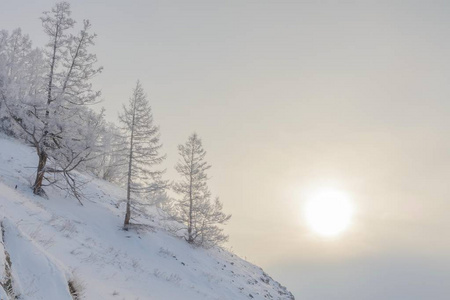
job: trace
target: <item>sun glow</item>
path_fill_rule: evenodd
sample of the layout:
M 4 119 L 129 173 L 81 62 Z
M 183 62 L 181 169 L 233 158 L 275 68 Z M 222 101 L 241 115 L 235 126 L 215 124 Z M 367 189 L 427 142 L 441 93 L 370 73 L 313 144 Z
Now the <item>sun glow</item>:
M 306 203 L 304 212 L 306 221 L 312 230 L 320 235 L 329 237 L 337 235 L 346 229 L 351 224 L 351 220 L 353 213 L 353 207 L 347 194 L 341 191 L 333 189 L 322 189 L 311 195 Z

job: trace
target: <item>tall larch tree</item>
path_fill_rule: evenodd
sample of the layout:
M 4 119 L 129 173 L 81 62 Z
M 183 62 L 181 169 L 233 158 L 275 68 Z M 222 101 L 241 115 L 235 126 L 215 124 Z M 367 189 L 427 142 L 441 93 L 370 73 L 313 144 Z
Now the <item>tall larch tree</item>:
M 222 212 L 222 204 L 217 197 L 214 201 L 211 201 L 211 195 L 207 183 L 208 177 L 206 171 L 211 167 L 205 160 L 206 152 L 203 148 L 201 139 L 195 133 L 190 136 L 185 144 L 178 147 L 180 158 L 175 168 L 181 177 L 181 180 L 173 185 L 173 190 L 181 197 L 168 208 L 169 216 L 183 226 L 176 229 L 185 232 L 184 238 L 188 243 L 205 247 L 210 247 L 224 242 L 229 238 L 218 225 L 226 223 L 232 216 Z
M 123 112 L 119 115 L 119 119 L 123 127 L 124 135 L 126 142 L 124 149 L 124 159 L 127 165 L 126 178 L 126 187 L 127 193 L 126 206 L 126 210 L 124 222 L 124 229 L 127 230 L 129 226 L 131 218 L 133 197 L 143 198 L 147 194 L 163 189 L 167 186 L 167 182 L 161 179 L 165 170 L 156 170 L 155 167 L 163 162 L 166 156 L 159 153 L 162 146 L 160 139 L 159 127 L 154 124 L 152 112 L 149 102 L 140 82 L 138 81 L 129 102 L 128 106 L 123 105 Z

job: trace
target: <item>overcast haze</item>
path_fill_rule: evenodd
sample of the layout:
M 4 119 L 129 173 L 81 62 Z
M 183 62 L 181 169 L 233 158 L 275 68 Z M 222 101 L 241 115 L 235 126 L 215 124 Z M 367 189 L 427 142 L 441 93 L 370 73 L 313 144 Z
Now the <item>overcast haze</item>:
M 393 299 L 448 299 L 450 294 L 450 219 L 448 215 L 450 208 L 450 1 L 94 1 L 71 1 L 74 20 L 90 19 L 98 36 L 95 51 L 105 71 L 95 79 L 95 87 L 101 89 L 108 120 L 115 121 L 122 104 L 128 100 L 137 79 L 141 81 L 150 99 L 156 123 L 160 125 L 168 179 L 176 179 L 177 145 L 184 142 L 193 130 L 199 134 L 207 151 L 207 161 L 212 164 L 210 184 L 214 195 L 218 195 L 224 204 L 224 211 L 234 215 L 226 228 L 231 237 L 228 244 L 236 253 L 261 266 L 294 293 L 297 299 Z M 302 219 L 302 208 L 310 191 L 324 187 L 334 187 L 349 193 L 357 211 L 349 229 L 335 239 L 323 239 L 313 234 Z M 30 36 L 37 47 L 46 43 L 39 18 L 43 10 L 49 10 L 57 1 L 1 0 L 0 5 L 0 29 L 22 28 Z

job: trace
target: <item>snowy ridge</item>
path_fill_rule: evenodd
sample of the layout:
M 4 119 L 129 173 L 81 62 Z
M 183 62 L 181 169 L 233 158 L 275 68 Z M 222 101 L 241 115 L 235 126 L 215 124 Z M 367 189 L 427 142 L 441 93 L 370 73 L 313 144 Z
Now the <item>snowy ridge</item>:
M 156 210 L 150 210 L 148 215 L 137 216 L 133 222 L 143 224 L 137 230 L 123 231 L 121 227 L 123 222 L 125 192 L 120 188 L 102 180 L 92 179 L 84 190 L 86 197 L 83 206 L 56 188 L 47 188 L 48 199 L 34 196 L 29 189 L 30 182 L 33 178 L 36 159 L 32 149 L 15 141 L 0 137 L 0 218 L 3 222 L 5 231 L 4 240 L 0 245 L 0 282 L 4 283 L 6 258 L 3 249 L 10 254 L 14 290 L 19 299 L 39 299 L 56 300 L 73 299 L 69 290 L 69 281 L 75 282 L 82 299 L 267 299 L 294 299 L 293 295 L 258 267 L 225 250 L 217 248 L 207 250 L 194 247 L 166 232 Z M 0 287 L 0 299 L 9 299 L 4 290 Z

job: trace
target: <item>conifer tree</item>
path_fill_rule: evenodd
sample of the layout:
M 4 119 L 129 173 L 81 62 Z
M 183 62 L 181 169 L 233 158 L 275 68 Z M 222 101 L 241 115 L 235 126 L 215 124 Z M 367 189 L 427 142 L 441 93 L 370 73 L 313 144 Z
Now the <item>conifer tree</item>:
M 172 219 L 182 224 L 181 228 L 175 228 L 176 231 L 182 230 L 185 232 L 184 237 L 188 243 L 205 247 L 210 247 L 224 242 L 229 238 L 218 225 L 226 223 L 232 216 L 222 212 L 222 204 L 217 197 L 214 201 L 211 201 L 211 195 L 207 183 L 208 178 L 206 171 L 211 167 L 205 160 L 206 152 L 203 148 L 201 139 L 194 133 L 189 137 L 187 142 L 183 145 L 179 145 L 178 149 L 181 157 L 175 168 L 181 177 L 181 180 L 173 185 L 173 190 L 181 197 L 169 206 L 167 210 Z
M 126 188 L 127 192 L 126 207 L 126 211 L 124 223 L 124 229 L 128 229 L 131 217 L 132 201 L 134 196 L 142 197 L 145 195 L 165 188 L 167 184 L 161 177 L 165 170 L 154 170 L 155 166 L 161 164 L 165 157 L 159 153 L 162 146 L 160 139 L 159 127 L 154 125 L 152 111 L 149 103 L 140 82 L 138 81 L 129 102 L 128 106 L 123 105 L 123 112 L 119 115 L 119 119 L 123 127 L 124 135 L 126 143 L 124 145 L 124 160 L 128 167 L 126 173 Z

